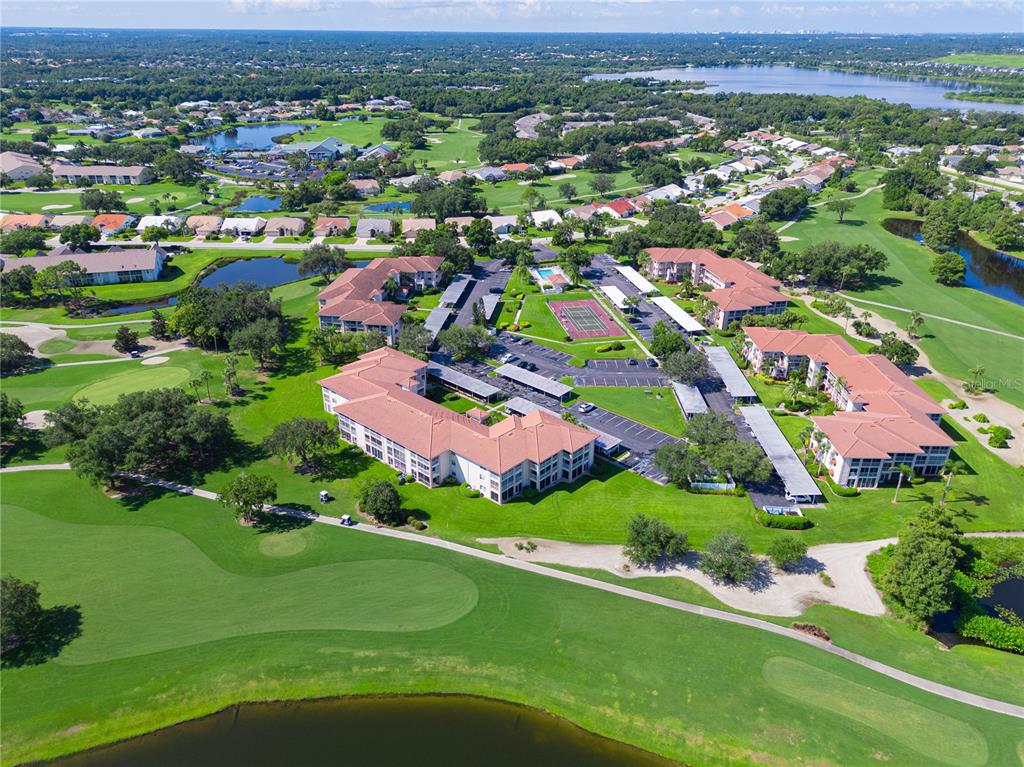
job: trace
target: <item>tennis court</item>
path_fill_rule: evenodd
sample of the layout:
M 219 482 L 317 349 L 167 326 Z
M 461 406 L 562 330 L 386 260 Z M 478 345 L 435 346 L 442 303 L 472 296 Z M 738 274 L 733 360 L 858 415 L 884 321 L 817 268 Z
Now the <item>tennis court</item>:
M 625 335 L 621 327 L 614 323 L 595 300 L 579 300 L 577 301 L 549 301 L 548 306 L 568 335 L 575 339 L 601 337 L 613 337 Z

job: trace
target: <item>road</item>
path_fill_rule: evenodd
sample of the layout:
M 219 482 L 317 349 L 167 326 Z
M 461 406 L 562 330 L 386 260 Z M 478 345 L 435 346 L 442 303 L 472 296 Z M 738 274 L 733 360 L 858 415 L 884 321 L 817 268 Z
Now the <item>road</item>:
M 807 644 L 893 679 L 938 696 L 992 712 L 1024 719 L 1024 707 L 941 684 L 874 660 L 795 630 L 760 619 L 659 596 L 614 584 L 520 560 L 444 540 L 387 528 L 378 528 L 363 524 L 345 528 L 338 518 L 321 516 L 285 507 L 274 506 L 269 511 L 316 523 L 328 525 L 357 534 L 366 533 L 431 546 L 519 570 L 698 616 L 740 625 Z M 133 478 L 151 485 L 214 501 L 217 496 L 212 492 L 155 478 L 136 475 Z M 15 471 L 44 470 L 41 466 L 1 468 L 0 473 Z M 46 465 L 51 470 L 55 465 Z

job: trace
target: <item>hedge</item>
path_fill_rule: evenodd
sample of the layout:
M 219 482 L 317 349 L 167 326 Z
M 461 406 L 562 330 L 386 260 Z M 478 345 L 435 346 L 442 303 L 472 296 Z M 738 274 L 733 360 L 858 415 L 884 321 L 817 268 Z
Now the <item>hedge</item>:
M 1024 627 L 1011 625 L 999 619 L 980 612 L 962 616 L 957 622 L 956 629 L 962 636 L 979 640 L 987 646 L 1020 654 L 1024 654 Z
M 788 530 L 804 530 L 813 527 L 813 522 L 804 516 L 773 515 L 760 510 L 755 512 L 755 520 L 761 525 L 768 528 Z

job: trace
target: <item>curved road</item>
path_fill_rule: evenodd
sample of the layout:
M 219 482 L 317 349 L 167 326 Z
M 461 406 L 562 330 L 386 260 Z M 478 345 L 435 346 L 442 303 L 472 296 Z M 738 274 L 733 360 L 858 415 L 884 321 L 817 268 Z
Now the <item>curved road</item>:
M 494 563 L 679 611 L 754 628 L 807 644 L 909 685 L 942 697 L 993 712 L 1024 719 L 1024 707 L 975 694 L 917 676 L 797 631 L 761 619 L 667 598 L 606 582 L 485 551 L 460 544 L 382 527 L 378 528 L 363 524 L 345 528 L 338 518 L 321 516 L 285 507 L 268 507 L 273 512 L 361 533 L 367 533 L 432 546 Z M 214 492 L 141 475 L 125 475 L 151 485 L 211 500 L 218 499 Z M 1 468 L 0 473 L 71 469 L 69 464 L 38 464 Z M 1005 535 L 1022 536 L 1024 532 L 1016 531 Z

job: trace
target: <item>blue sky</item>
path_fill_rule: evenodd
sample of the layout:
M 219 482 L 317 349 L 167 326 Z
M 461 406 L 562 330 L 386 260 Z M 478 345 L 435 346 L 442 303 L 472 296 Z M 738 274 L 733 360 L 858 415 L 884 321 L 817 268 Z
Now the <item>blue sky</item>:
M 870 2 L 855 0 L 735 0 L 441 0 L 189 0 L 3 0 L 3 25 L 126 28 L 300 29 L 337 30 L 510 31 L 614 32 L 827 31 L 882 33 L 958 32 L 963 33 L 1024 32 L 1024 0 L 898 0 Z

